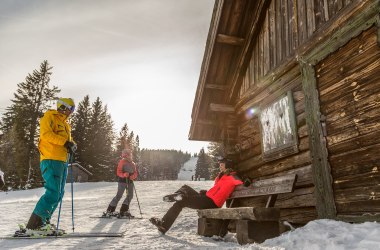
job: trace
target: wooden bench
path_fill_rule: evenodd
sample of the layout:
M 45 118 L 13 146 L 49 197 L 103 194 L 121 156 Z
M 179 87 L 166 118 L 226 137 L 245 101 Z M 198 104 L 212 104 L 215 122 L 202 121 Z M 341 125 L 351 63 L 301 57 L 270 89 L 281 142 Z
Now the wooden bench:
M 297 177 L 296 173 L 263 180 L 255 181 L 248 187 L 241 185 L 235 188 L 228 201 L 230 207 L 226 208 L 206 209 L 198 210 L 198 234 L 209 237 L 215 235 L 224 237 L 228 230 L 228 225 L 230 221 L 236 220 L 236 237 L 240 245 L 244 244 L 256 242 L 260 243 L 270 238 L 276 237 L 280 235 L 280 209 L 274 207 L 278 194 L 293 192 Z M 268 194 L 269 196 L 265 207 L 232 207 L 235 199 L 250 197 L 263 196 Z

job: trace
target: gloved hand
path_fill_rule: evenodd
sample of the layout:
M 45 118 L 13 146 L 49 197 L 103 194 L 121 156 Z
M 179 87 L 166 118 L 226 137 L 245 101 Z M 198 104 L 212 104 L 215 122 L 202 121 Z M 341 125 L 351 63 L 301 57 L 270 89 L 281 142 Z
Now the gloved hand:
M 71 155 L 72 154 L 77 150 L 77 146 L 74 142 L 68 141 L 66 141 L 64 145 L 64 146 L 68 151 Z
M 206 195 L 207 191 L 208 190 L 200 190 L 199 193 L 201 195 Z
M 246 178 L 243 183 L 244 186 L 247 187 L 251 185 L 252 183 L 252 181 L 248 178 Z

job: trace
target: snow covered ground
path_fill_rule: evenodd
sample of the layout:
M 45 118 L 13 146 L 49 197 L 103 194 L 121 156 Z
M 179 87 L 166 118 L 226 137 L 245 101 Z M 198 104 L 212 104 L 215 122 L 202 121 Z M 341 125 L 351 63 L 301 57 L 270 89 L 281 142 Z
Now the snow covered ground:
M 185 162 L 178 175 L 178 180 L 192 180 L 192 176 L 195 175 L 195 171 L 196 165 L 198 158 L 199 157 L 192 157 L 186 162 Z
M 321 250 L 328 249 L 341 250 L 352 249 L 369 250 L 380 249 L 380 223 L 373 223 L 351 224 L 329 220 L 319 220 L 311 222 L 304 227 L 284 234 L 276 238 L 268 240 L 261 244 L 253 244 L 242 246 L 238 244 L 234 235 L 230 233 L 222 240 L 218 240 L 197 235 L 197 216 L 196 211 L 185 208 L 167 235 L 162 235 L 149 223 L 148 219 L 153 216 L 161 217 L 171 204 L 162 201 L 162 196 L 170 193 L 184 184 L 190 185 L 198 190 L 212 187 L 212 181 L 150 181 L 148 182 L 136 182 L 136 188 L 143 215 L 143 220 L 125 220 L 88 218 L 92 216 L 99 216 L 105 209 L 116 192 L 117 183 L 82 183 L 74 184 L 75 232 L 126 232 L 124 238 L 90 238 L 9 240 L 0 240 L 0 249 L 136 249 L 258 249 L 262 250 L 297 249 L 304 249 Z M 12 234 L 17 228 L 17 223 L 26 223 L 39 197 L 43 193 L 43 189 L 8 192 L 0 192 L 0 237 Z M 70 184 L 67 184 L 61 217 L 61 227 L 71 232 L 71 205 Z M 131 211 L 134 215 L 139 216 L 139 209 L 135 198 L 131 204 Z

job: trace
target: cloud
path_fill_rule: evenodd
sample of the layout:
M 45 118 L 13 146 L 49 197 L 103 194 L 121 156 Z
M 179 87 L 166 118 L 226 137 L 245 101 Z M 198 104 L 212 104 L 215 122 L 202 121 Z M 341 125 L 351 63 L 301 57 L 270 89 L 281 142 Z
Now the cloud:
M 88 94 L 93 101 L 98 96 L 107 104 L 116 125 L 120 126 L 125 122 L 130 123 L 138 134 L 143 135 L 142 142 L 147 147 L 158 148 L 165 145 L 171 148 L 181 147 L 184 151 L 189 146 L 187 136 L 190 125 L 191 111 L 196 88 L 214 2 L 213 0 L 74 0 L 35 0 L 31 1 L 17 0 L 1 0 L 0 8 L 0 57 L 7 60 L 0 65 L 0 83 L 3 90 L 0 96 L 0 105 L 6 105 L 4 99 L 8 102 L 16 88 L 16 84 L 25 79 L 26 75 L 36 69 L 43 60 L 47 60 L 54 68 L 51 83 L 62 89 L 61 96 L 73 96 L 78 101 Z M 172 134 L 170 138 L 163 139 L 162 134 Z M 200 151 L 193 148 L 194 153 Z

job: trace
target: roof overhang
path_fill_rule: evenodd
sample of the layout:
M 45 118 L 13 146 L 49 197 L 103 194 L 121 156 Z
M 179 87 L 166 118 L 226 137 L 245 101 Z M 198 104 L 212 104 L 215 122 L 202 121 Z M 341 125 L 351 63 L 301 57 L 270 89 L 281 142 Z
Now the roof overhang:
M 264 6 L 265 0 L 252 1 L 248 0 L 216 0 L 213 12 L 206 44 L 203 60 L 192 112 L 192 121 L 189 133 L 189 140 L 210 141 L 222 141 L 224 128 L 233 127 L 236 120 L 235 113 L 235 105 L 238 92 L 240 88 L 239 84 L 242 68 L 244 67 L 243 58 L 249 47 L 252 31 L 252 27 L 255 23 Z

